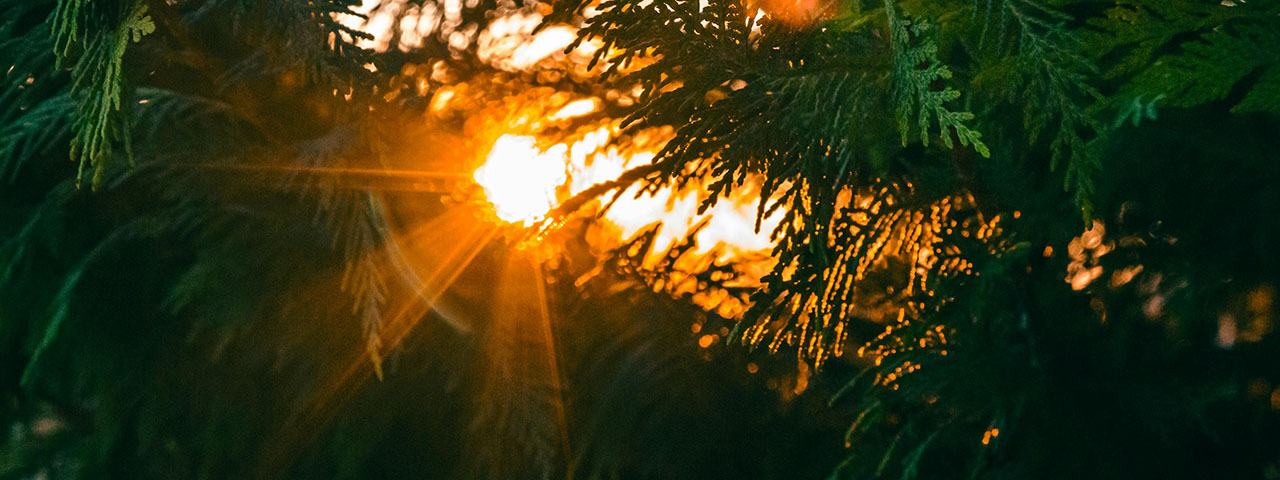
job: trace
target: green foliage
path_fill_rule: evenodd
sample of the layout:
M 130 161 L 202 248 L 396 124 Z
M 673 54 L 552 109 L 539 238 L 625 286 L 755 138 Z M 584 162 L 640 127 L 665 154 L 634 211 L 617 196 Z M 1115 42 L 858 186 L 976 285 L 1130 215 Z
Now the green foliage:
M 42 452 L 80 452 L 70 469 L 84 476 L 104 475 L 127 460 L 112 458 L 130 436 L 142 435 L 136 455 L 177 446 L 163 423 L 181 415 L 208 416 L 193 438 L 207 454 L 204 466 L 170 464 L 161 471 L 220 476 L 231 474 L 212 460 L 243 455 L 242 436 L 219 437 L 217 432 L 236 427 L 239 415 L 222 396 L 206 409 L 165 400 L 165 383 L 190 384 L 189 372 L 167 377 L 152 359 L 171 346 L 147 344 L 162 337 L 174 347 L 191 341 L 196 361 L 221 358 L 228 349 L 254 355 L 241 366 L 266 375 L 283 361 L 319 368 L 333 359 L 308 359 L 297 354 L 312 348 L 335 352 L 357 345 L 355 358 L 380 357 L 387 348 L 378 344 L 388 278 L 395 278 L 382 245 L 387 232 L 377 199 L 333 182 L 330 175 L 306 173 L 293 178 L 235 173 L 349 165 L 368 156 L 367 120 L 348 113 L 371 111 L 367 104 L 343 115 L 305 105 L 274 119 L 260 113 L 271 97 L 287 98 L 298 93 L 262 87 L 264 79 L 278 81 L 281 70 L 246 71 L 260 57 L 248 54 L 246 63 L 223 62 L 224 51 L 209 48 L 191 36 L 221 19 L 201 18 L 203 10 L 136 2 L 67 2 L 3 2 L 6 73 L 0 164 L 3 174 L 5 240 L 0 246 L 0 284 L 5 290 L 4 338 L 21 370 L 4 391 L 30 392 L 23 405 L 53 404 L 73 417 L 89 415 L 104 426 L 100 434 L 60 436 Z M 302 84 L 335 105 L 336 86 L 371 85 L 368 53 L 351 46 L 355 35 L 336 24 L 332 15 L 352 9 L 352 2 L 270 3 L 273 15 L 248 18 L 262 13 L 250 2 L 234 12 L 245 17 L 236 27 L 247 36 L 274 22 L 288 22 L 300 39 L 306 31 L 316 42 L 264 42 L 248 48 L 301 58 L 286 71 L 314 72 Z M 77 192 L 78 177 L 53 160 L 68 153 L 81 162 L 81 175 L 92 169 L 96 193 Z M 274 299 L 272 289 L 315 290 L 310 277 L 333 278 L 333 290 Z M 326 322 L 328 332 L 298 335 L 296 320 L 309 317 Z M 118 151 L 138 160 L 133 168 L 117 168 L 107 161 Z M 123 387 L 163 395 L 145 403 L 129 399 Z M 297 393 L 313 376 L 299 369 L 295 380 L 281 380 Z M 298 411 L 305 395 L 270 408 L 280 413 Z M 165 322 L 183 317 L 187 333 L 174 337 Z M 115 347 L 79 348 L 97 337 L 135 354 L 123 354 Z M 162 61 L 148 78 L 137 72 L 149 57 Z M 143 36 L 166 35 L 166 44 L 138 43 Z M 55 58 L 73 60 L 69 75 L 55 65 Z M 266 423 L 249 435 L 267 438 Z M 298 123 L 293 115 L 322 121 Z M 135 414 L 146 421 L 130 427 Z M 228 394 L 234 381 L 223 377 Z
M 127 118 L 122 110 L 122 104 L 128 96 L 124 86 L 123 62 L 127 48 L 155 30 L 155 25 L 146 13 L 146 5 L 140 1 L 126 2 L 119 7 L 115 24 L 86 26 L 83 17 L 89 16 L 91 8 L 110 8 L 94 4 L 86 5 L 86 0 L 68 0 L 59 3 L 55 15 L 54 44 L 60 59 L 68 58 L 73 47 L 83 47 L 72 73 L 73 83 L 72 94 L 77 98 L 78 106 L 71 149 L 71 158 L 80 162 L 78 181 L 82 181 L 87 167 L 92 169 L 92 185 L 97 186 L 117 144 L 124 150 L 124 156 L 133 164 L 133 154 Z M 84 43 L 77 43 L 81 30 L 86 30 Z
M 464 128 L 426 113 L 440 85 L 516 89 L 544 86 L 541 74 L 495 73 L 442 33 L 420 52 L 374 52 L 358 46 L 367 35 L 336 20 L 356 15 L 357 0 L 155 2 L 94 0 L 0 1 L 0 182 L 0 408 L 12 433 L 0 440 L 0 476 L 171 478 L 472 476 L 483 478 L 727 477 L 942 478 L 1260 478 L 1277 472 L 1276 337 L 1279 240 L 1280 12 L 1273 1 L 857 0 L 788 15 L 756 14 L 780 6 L 727 0 L 618 0 L 557 2 L 548 21 L 577 24 L 608 84 L 558 85 L 602 98 L 640 86 L 636 105 L 614 108 L 631 128 L 671 127 L 675 136 L 646 164 L 589 193 L 701 186 L 703 212 L 735 193 L 759 194 L 757 226 L 776 218 L 774 264 L 756 288 L 742 285 L 745 269 L 711 259 L 690 265 L 694 235 L 655 255 L 656 225 L 597 260 L 582 245 L 591 220 L 565 220 L 556 240 L 582 247 L 497 288 L 507 243 L 476 244 L 470 289 L 447 298 L 469 312 L 513 311 L 520 322 L 464 321 L 424 306 L 425 288 L 400 255 L 386 194 L 334 173 L 382 168 L 394 147 L 406 157 L 451 150 L 412 138 L 425 121 L 462 145 Z M 750 303 L 742 319 L 722 318 L 687 301 L 703 293 Z M 467 1 L 457 18 L 476 19 L 517 6 Z M 524 286 L 547 287 L 547 313 L 519 301 Z M 408 202 L 434 216 L 455 199 L 434 194 Z M 399 71 L 464 71 L 463 75 L 424 75 L 421 86 L 405 87 Z M 76 179 L 91 170 L 95 192 L 79 190 Z M 714 347 L 694 343 L 686 318 Z M 830 431 L 846 427 L 845 452 Z M 481 23 L 447 32 L 471 36 Z
M 1175 138 L 1197 138 L 1197 131 L 1162 130 L 1169 109 L 1194 109 L 1202 114 L 1268 112 L 1255 130 L 1203 133 L 1248 142 L 1274 137 L 1274 69 L 1275 6 L 1269 2 L 1121 2 L 1111 5 L 1072 1 L 884 2 L 846 2 L 803 23 L 779 14 L 748 21 L 747 6 L 734 2 L 615 2 L 605 2 L 585 22 L 582 38 L 602 41 L 596 58 L 620 85 L 639 84 L 647 89 L 631 119 L 641 125 L 672 125 L 678 135 L 640 175 L 646 186 L 705 184 L 704 206 L 759 179 L 761 217 L 777 211 L 776 266 L 751 297 L 752 307 L 730 336 L 774 351 L 790 349 L 817 365 L 835 364 L 848 343 L 864 343 L 853 363 L 866 369 L 841 397 L 857 411 L 848 437 L 851 454 L 834 478 L 951 478 L 958 468 L 972 478 L 1041 478 L 1096 474 L 1087 467 L 1062 468 L 1061 456 L 1075 440 L 1106 431 L 1153 447 L 1092 454 L 1120 479 L 1152 467 L 1147 460 L 1188 450 L 1192 438 L 1216 438 L 1239 423 L 1188 423 L 1182 418 L 1218 418 L 1223 407 L 1257 411 L 1244 397 L 1214 393 L 1244 375 L 1267 375 L 1256 369 L 1179 384 L 1185 403 L 1160 403 L 1148 411 L 1124 395 L 1178 382 L 1178 373 L 1156 367 L 1162 362 L 1211 356 L 1140 326 L 1145 322 L 1199 325 L 1202 343 L 1223 303 L 1197 313 L 1144 313 L 1134 304 L 1182 295 L 1174 289 L 1122 287 L 1169 276 L 1207 287 L 1226 277 L 1183 271 L 1154 250 L 1124 250 L 1143 265 L 1141 280 L 1098 279 L 1086 292 L 1075 293 L 1061 274 L 1081 253 L 1064 251 L 1080 231 L 1069 206 L 1082 210 L 1085 224 L 1123 225 L 1131 248 L 1166 220 L 1132 211 L 1157 209 L 1170 219 L 1184 214 L 1138 185 L 1170 179 L 1146 150 L 1205 164 L 1181 169 L 1215 170 L 1216 157 L 1235 155 L 1226 144 L 1211 153 L 1164 148 Z M 1095 421 L 1062 426 L 1063 393 L 1078 402 L 1091 396 L 1108 405 Z M 1119 411 L 1140 412 L 1141 425 L 1169 425 L 1168 432 L 1136 427 L 1122 433 L 1106 421 Z M 1275 457 L 1227 453 L 1255 475 Z M 1256 186 L 1248 205 L 1274 209 L 1274 193 Z M 1271 224 L 1231 230 L 1242 237 L 1269 239 Z M 1160 344 L 1129 357 L 1126 341 Z M 1126 368 L 1142 370 L 1141 386 L 1115 373 Z M 1131 129 L 1156 132 L 1157 140 L 1134 141 Z M 1185 467 L 1154 469 L 1170 476 L 1195 476 Z M 1199 235 L 1187 224 L 1165 241 Z M 882 135 L 894 122 L 903 149 Z M 1250 171 L 1272 178 L 1276 170 L 1251 163 Z M 779 51 L 789 60 L 751 66 Z M 559 19 L 582 7 L 569 1 Z M 936 134 L 945 150 L 927 148 Z M 966 146 L 993 161 L 979 163 Z M 1071 364 L 1091 355 L 1097 358 L 1078 368 Z M 819 114 L 818 98 L 832 106 Z M 1107 386 L 1086 388 L 1087 378 Z M 1175 430 L 1178 440 L 1158 440 Z
M 16 115 L 20 115 L 22 107 L 29 107 L 32 96 L 38 96 L 39 86 L 44 84 L 44 80 L 57 74 L 53 68 L 57 57 L 53 53 L 53 39 L 44 28 L 32 28 L 31 22 L 44 14 L 39 3 L 7 0 L 0 5 L 8 14 L 0 23 L 0 57 L 8 67 L 4 75 L 5 83 L 0 91 L 0 117 L 8 123 Z
M 573 468 L 593 478 L 643 473 L 749 474 L 782 467 L 799 447 L 725 468 L 703 461 L 737 454 L 729 439 L 832 429 L 775 420 L 727 428 L 697 423 L 716 416 L 724 426 L 740 412 L 753 416 L 777 407 L 777 398 L 763 387 L 747 389 L 742 363 L 686 362 L 701 353 L 682 322 L 649 322 L 653 318 L 691 318 L 698 310 L 682 301 L 655 295 L 644 282 L 603 269 L 577 287 L 592 262 L 543 272 L 555 281 L 554 318 L 570 322 L 557 337 L 568 391 L 548 395 L 544 349 L 509 349 L 542 338 L 519 323 L 484 323 L 489 304 L 521 298 L 488 287 L 505 243 L 481 244 L 467 285 L 481 287 L 481 303 L 466 310 L 482 320 L 460 319 L 421 306 L 422 287 L 392 241 L 386 196 L 344 172 L 382 169 L 389 144 L 420 158 L 422 145 L 403 133 L 423 123 L 423 91 L 388 103 L 393 78 L 405 60 L 403 52 L 372 52 L 355 47 L 362 34 L 334 22 L 361 2 L 145 2 L 154 30 L 141 42 L 91 44 L 116 32 L 105 12 L 119 3 L 0 0 L 5 79 L 0 124 L 0 417 L 6 430 L 0 444 L 0 477 L 102 478 L 401 477 L 429 473 L 449 477 L 538 478 Z M 136 165 L 93 163 L 98 188 L 78 190 L 74 165 L 63 160 L 82 131 L 82 108 L 110 107 L 101 153 L 130 146 Z M 72 70 L 55 69 L 53 10 L 79 7 L 63 41 Z M 561 401 L 577 409 L 568 453 L 558 438 L 565 424 L 548 415 Z M 416 194 L 410 203 L 438 216 L 442 194 Z M 690 390 L 689 384 L 732 374 L 743 381 Z M 474 63 L 445 55 L 413 57 L 427 71 L 436 62 Z M 461 81 L 501 76 L 476 63 Z M 484 18 L 492 4 L 465 7 L 464 18 Z M 118 102 L 87 104 L 108 90 L 119 93 Z M 724 398 L 742 404 L 736 411 L 723 409 Z M 824 464 L 801 467 L 820 474 Z
M 1108 49 L 1128 53 L 1111 75 L 1133 75 L 1120 91 L 1117 100 L 1160 97 L 1162 104 L 1175 108 L 1185 108 L 1222 100 L 1231 101 L 1237 112 L 1275 111 L 1277 49 L 1276 20 L 1277 7 L 1269 2 L 1244 2 L 1228 6 L 1202 2 L 1123 2 L 1107 11 L 1106 17 L 1095 22 L 1112 36 Z
M 1073 194 L 1076 205 L 1081 208 L 1086 222 L 1091 221 L 1094 178 L 1101 168 L 1100 160 L 1081 133 L 1094 137 L 1101 131 L 1097 121 L 1088 111 L 1090 104 L 1102 97 L 1089 78 L 1096 73 L 1094 63 L 1086 54 L 1078 33 L 1071 29 L 1072 18 L 1039 2 L 1016 0 L 975 2 L 975 9 L 981 9 L 983 2 L 988 16 L 984 19 L 978 52 L 991 56 L 999 66 L 989 66 L 992 84 L 987 87 L 1001 89 L 1006 101 L 1020 102 L 1018 95 L 1030 97 L 1030 101 L 1023 101 L 1023 126 L 1029 143 L 1034 145 L 1048 126 L 1052 126 L 1050 169 L 1056 169 L 1066 161 L 1062 187 Z M 988 79 L 979 77 L 976 82 L 985 83 Z
M 22 116 L 19 121 L 6 124 L 0 135 L 0 178 L 11 182 L 17 175 L 21 167 L 21 160 L 48 155 L 50 149 L 67 144 L 75 105 L 70 96 L 64 96 L 46 100 Z
M 944 104 L 960 98 L 960 92 L 948 86 L 939 89 L 936 85 L 952 78 L 952 72 L 937 58 L 938 48 L 935 42 L 927 37 L 932 29 L 928 21 L 914 21 L 898 16 L 893 0 L 885 0 L 885 9 L 893 52 L 894 88 L 898 104 L 898 125 L 905 146 L 913 118 L 916 119 L 922 145 L 927 146 L 932 124 L 938 125 L 943 145 L 949 148 L 953 147 L 952 134 L 964 146 L 971 146 L 984 157 L 990 157 L 990 150 L 980 141 L 981 135 L 964 124 L 974 118 L 972 113 L 950 111 Z
M 1230 95 L 1234 87 L 1247 77 L 1258 76 L 1255 84 L 1246 86 L 1244 96 L 1234 108 L 1236 112 L 1277 111 L 1280 107 L 1280 97 L 1275 96 L 1280 86 L 1277 80 L 1280 70 L 1280 39 L 1276 23 L 1266 24 L 1246 24 L 1230 29 L 1218 29 L 1205 33 L 1200 40 L 1184 43 L 1182 54 L 1164 59 L 1136 79 L 1132 88 L 1140 92 L 1152 92 L 1161 87 L 1167 96 L 1169 105 L 1175 107 L 1186 107 L 1224 99 Z

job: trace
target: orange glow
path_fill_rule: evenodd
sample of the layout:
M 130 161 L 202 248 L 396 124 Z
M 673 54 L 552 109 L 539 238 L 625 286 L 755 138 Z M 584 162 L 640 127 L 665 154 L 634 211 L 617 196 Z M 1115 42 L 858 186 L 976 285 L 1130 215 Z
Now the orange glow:
M 809 365 L 803 361 L 799 361 L 797 364 L 796 382 L 792 394 L 798 396 L 808 389 L 810 378 L 813 372 Z
M 547 221 L 548 214 L 566 200 L 596 186 L 615 181 L 631 169 L 652 164 L 657 153 L 673 135 L 671 128 L 655 128 L 621 133 L 620 119 L 589 121 L 575 120 L 579 127 L 564 133 L 568 118 L 577 118 L 598 110 L 603 100 L 594 97 L 573 99 L 566 96 L 562 98 L 545 97 L 521 104 L 518 111 L 480 128 L 479 133 L 498 131 L 483 164 L 473 174 L 498 220 L 528 227 Z M 647 269 L 663 259 L 669 249 L 679 242 L 692 240 L 692 249 L 678 258 L 675 268 L 682 272 L 705 271 L 712 263 L 731 264 L 738 275 L 727 282 L 735 287 L 754 288 L 777 261 L 770 253 L 774 243 L 769 237 L 786 213 L 780 209 L 762 221 L 759 231 L 755 229 L 759 191 L 750 180 L 701 214 L 697 211 L 706 191 L 698 184 L 677 188 L 669 186 L 641 193 L 641 184 L 623 185 L 581 205 L 582 212 L 597 214 L 599 228 L 591 230 L 586 242 L 601 251 L 614 249 L 641 232 L 658 225 L 653 242 L 639 266 Z M 676 296 L 690 295 L 693 303 L 725 318 L 739 318 L 751 306 L 746 298 L 720 289 L 707 290 L 696 277 L 677 273 L 654 287 Z
M 771 17 L 794 26 L 806 26 L 822 19 L 829 18 L 834 15 L 836 8 L 836 2 L 821 0 L 759 0 L 757 3 L 762 11 L 766 13 Z
M 998 437 L 999 433 L 999 428 L 992 428 L 984 432 L 982 443 L 984 445 L 988 445 L 994 438 Z
M 716 339 L 716 335 L 704 335 L 699 338 L 698 343 L 701 348 L 708 348 L 714 343 Z
M 553 120 L 561 120 L 583 116 L 597 111 L 599 107 L 599 101 L 593 98 L 578 100 L 568 104 L 549 117 Z
M 544 149 L 538 148 L 536 137 L 508 134 L 499 136 L 483 165 L 475 173 L 475 179 L 483 188 L 498 217 L 505 221 L 529 226 L 540 221 L 563 200 L 600 183 L 614 180 L 627 170 L 651 163 L 654 157 L 652 151 L 624 152 L 609 144 L 618 132 L 615 121 Z M 695 189 L 677 191 L 669 187 L 637 196 L 639 186 L 632 186 L 621 193 L 603 217 L 607 223 L 617 228 L 619 240 L 630 237 L 656 222 L 663 224 L 654 242 L 655 252 L 661 252 L 681 239 L 688 238 L 695 226 L 704 221 L 708 224 L 695 235 L 696 253 L 704 254 L 718 248 L 718 260 L 724 261 L 746 253 L 767 251 L 774 245 L 768 236 L 783 216 L 776 213 L 762 222 L 760 232 L 755 231 L 757 192 L 741 189 L 701 214 L 697 212 L 702 193 Z M 596 98 L 568 102 L 549 117 L 554 119 L 593 111 L 600 107 Z M 666 135 L 653 132 L 640 132 L 637 136 L 661 137 Z M 658 142 L 648 148 L 657 150 L 662 144 Z
M 408 0 L 365 0 L 352 11 L 358 15 L 332 14 L 334 19 L 346 27 L 369 33 L 371 38 L 356 38 L 352 39 L 357 46 L 381 52 L 392 50 L 408 51 L 421 47 L 428 37 L 441 33 L 452 34 L 460 24 L 460 11 L 453 11 L 447 8 L 443 11 L 434 4 L 418 5 Z M 391 40 L 397 37 L 392 33 L 399 31 L 398 44 L 390 45 Z
M 599 73 L 586 70 L 586 65 L 593 54 L 601 45 L 600 40 L 586 40 L 570 52 L 563 51 L 576 39 L 577 30 L 567 25 L 555 25 L 534 33 L 543 20 L 543 16 L 535 12 L 516 12 L 492 19 L 486 28 L 475 36 L 476 55 L 484 62 L 501 70 L 510 71 L 533 71 L 540 66 L 581 78 L 591 78 Z
M 535 146 L 535 141 L 532 137 L 504 135 L 495 142 L 487 158 L 487 162 L 475 171 L 474 178 L 484 189 L 487 197 L 492 204 L 498 217 L 509 222 L 521 222 L 527 227 L 540 220 L 556 203 L 555 189 L 566 181 L 565 165 L 560 159 L 563 155 L 563 149 L 540 152 Z
M 544 30 L 536 35 L 531 42 L 522 45 L 513 52 L 511 59 L 513 66 L 518 69 L 526 69 L 557 52 L 561 51 L 571 44 L 576 38 L 576 30 L 566 26 L 556 26 Z
M 1104 241 L 1105 233 L 1105 226 L 1096 220 L 1091 228 L 1072 240 L 1068 245 L 1067 251 L 1072 260 L 1068 266 L 1068 274 L 1065 280 L 1075 290 L 1083 290 L 1103 274 L 1103 268 L 1098 264 L 1098 259 L 1111 251 L 1114 247 L 1113 243 Z

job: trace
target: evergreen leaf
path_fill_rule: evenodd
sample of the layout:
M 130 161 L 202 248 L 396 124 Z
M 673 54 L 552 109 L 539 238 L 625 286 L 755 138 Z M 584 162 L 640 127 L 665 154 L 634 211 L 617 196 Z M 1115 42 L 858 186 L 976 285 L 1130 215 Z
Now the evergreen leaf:
M 990 150 L 981 140 L 981 134 L 966 124 L 974 118 L 973 113 L 952 111 L 946 104 L 959 98 L 961 94 L 945 82 L 952 78 L 951 70 L 939 60 L 937 43 L 930 37 L 933 27 L 929 22 L 922 19 L 910 19 L 899 16 L 893 0 L 885 0 L 885 7 L 893 53 L 894 87 L 897 109 L 898 127 L 905 146 L 914 122 L 922 143 L 927 146 L 935 124 L 944 147 L 953 148 L 953 134 L 962 146 L 971 146 L 984 157 L 990 157 Z

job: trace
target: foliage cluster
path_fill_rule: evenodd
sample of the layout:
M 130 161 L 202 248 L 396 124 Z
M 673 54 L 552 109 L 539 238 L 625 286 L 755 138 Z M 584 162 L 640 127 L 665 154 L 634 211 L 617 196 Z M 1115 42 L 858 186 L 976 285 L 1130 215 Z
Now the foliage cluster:
M 645 186 L 704 182 L 708 206 L 755 174 L 764 177 L 760 216 L 781 209 L 786 215 L 774 234 L 778 264 L 752 299 L 755 305 L 734 333 L 746 346 L 787 347 L 820 366 L 855 341 L 862 372 L 839 397 L 859 411 L 847 438 L 851 454 L 834 475 L 843 478 L 951 478 L 958 471 L 982 478 L 1275 476 L 1277 452 L 1255 446 L 1275 442 L 1275 416 L 1263 391 L 1274 383 L 1274 370 L 1261 365 L 1275 343 L 1265 335 L 1235 336 L 1242 317 L 1230 299 L 1248 296 L 1258 302 L 1249 322 L 1269 322 L 1275 312 L 1272 248 L 1257 246 L 1276 235 L 1274 188 L 1242 177 L 1276 178 L 1277 102 L 1273 77 L 1277 5 L 1271 2 L 1039 1 L 852 1 L 777 14 L 794 6 L 763 3 L 605 0 L 584 17 L 583 39 L 602 43 L 596 58 L 608 66 L 646 65 L 613 80 L 645 88 L 631 122 L 676 126 L 676 137 L 657 157 Z M 585 12 L 586 2 L 559 2 L 561 15 Z M 1219 263 L 1226 250 L 1258 263 Z M 1189 364 L 1222 371 L 1197 377 Z

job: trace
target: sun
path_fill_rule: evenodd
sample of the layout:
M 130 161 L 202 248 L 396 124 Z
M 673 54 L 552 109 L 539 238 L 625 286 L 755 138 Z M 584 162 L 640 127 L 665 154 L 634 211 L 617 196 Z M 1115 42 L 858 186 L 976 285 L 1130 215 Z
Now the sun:
M 483 189 L 497 216 L 504 221 L 530 226 L 539 221 L 557 204 L 556 189 L 569 180 L 564 159 L 567 148 L 561 144 L 545 151 L 538 151 L 535 137 L 506 134 L 498 138 L 487 156 L 486 162 L 474 172 L 473 178 Z
M 503 222 L 530 227 L 541 222 L 566 199 L 598 185 L 614 181 L 631 169 L 651 164 L 672 132 L 661 129 L 628 133 L 623 143 L 614 143 L 623 133 L 617 120 L 612 120 L 590 127 L 585 127 L 553 144 L 537 132 L 501 133 L 492 144 L 482 164 L 474 171 L 473 178 L 482 189 L 489 208 Z M 654 255 L 659 254 L 679 240 L 693 236 L 699 254 L 717 250 L 718 260 L 730 260 L 743 254 L 768 252 L 774 246 L 770 234 L 783 217 L 777 212 L 762 221 L 757 230 L 756 215 L 759 193 L 750 184 L 704 211 L 700 200 L 706 192 L 701 186 L 664 187 L 641 192 L 640 185 L 632 184 L 602 199 L 597 207 L 609 205 L 598 218 L 613 227 L 619 242 L 657 223 L 662 225 L 655 240 Z M 541 121 L 547 125 L 594 113 L 602 107 L 599 99 L 593 97 L 563 102 L 545 111 Z M 695 227 L 705 221 L 707 225 L 695 232 Z

